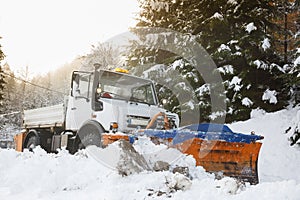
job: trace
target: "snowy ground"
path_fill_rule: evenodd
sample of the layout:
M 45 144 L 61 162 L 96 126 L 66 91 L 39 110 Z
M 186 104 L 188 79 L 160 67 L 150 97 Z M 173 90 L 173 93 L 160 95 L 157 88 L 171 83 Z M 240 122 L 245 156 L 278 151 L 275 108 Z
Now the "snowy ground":
M 85 151 L 80 152 L 76 155 L 70 155 L 66 151 L 62 151 L 57 154 L 46 154 L 42 149 L 36 149 L 35 153 L 26 152 L 18 153 L 13 150 L 0 150 L 0 200 L 19 199 L 52 199 L 58 200 L 77 199 L 139 199 L 211 199 L 270 199 L 275 200 L 292 199 L 299 200 L 300 188 L 300 152 L 299 148 L 289 146 L 288 137 L 284 132 L 288 127 L 296 124 L 297 108 L 266 114 L 260 111 L 253 112 L 252 119 L 244 122 L 239 122 L 229 125 L 234 131 L 248 133 L 252 131 L 265 136 L 260 154 L 258 171 L 259 169 L 260 184 L 254 186 L 248 185 L 240 185 L 234 180 L 230 178 L 215 180 L 213 175 L 207 173 L 200 167 L 195 167 L 193 159 L 189 156 L 178 160 L 172 164 L 189 165 L 192 178 L 191 184 L 184 182 L 182 176 L 167 171 L 163 172 L 146 172 L 122 177 L 113 169 L 96 160 Z M 147 145 L 147 149 L 153 151 L 155 147 L 145 141 L 135 144 L 135 148 L 140 152 Z M 189 187 L 183 190 L 174 190 L 176 184 L 184 184 Z M 158 146 L 160 151 L 164 146 Z

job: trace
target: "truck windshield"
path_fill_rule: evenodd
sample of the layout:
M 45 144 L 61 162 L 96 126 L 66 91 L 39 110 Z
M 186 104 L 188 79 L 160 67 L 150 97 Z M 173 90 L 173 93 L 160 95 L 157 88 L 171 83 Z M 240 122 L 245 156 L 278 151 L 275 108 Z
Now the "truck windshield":
M 153 83 L 149 80 L 144 79 L 120 73 L 105 71 L 100 71 L 98 91 L 100 98 L 106 98 L 119 99 L 136 102 L 149 104 L 150 105 L 157 105 L 157 100 L 153 85 Z

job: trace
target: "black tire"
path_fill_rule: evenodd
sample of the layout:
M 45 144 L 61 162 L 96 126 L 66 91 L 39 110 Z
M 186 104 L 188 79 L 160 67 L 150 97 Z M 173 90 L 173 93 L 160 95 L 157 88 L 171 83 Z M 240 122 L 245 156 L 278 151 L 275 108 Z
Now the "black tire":
M 25 145 L 25 148 L 29 149 L 29 151 L 33 151 L 33 150 L 36 146 L 40 145 L 40 140 L 38 136 L 34 135 L 33 135 L 29 137 Z
M 86 123 L 79 129 L 78 134 L 78 142 L 77 149 L 83 149 L 91 145 L 94 145 L 98 147 L 102 147 L 102 143 L 101 136 L 104 131 L 102 127 L 96 122 L 91 121 Z

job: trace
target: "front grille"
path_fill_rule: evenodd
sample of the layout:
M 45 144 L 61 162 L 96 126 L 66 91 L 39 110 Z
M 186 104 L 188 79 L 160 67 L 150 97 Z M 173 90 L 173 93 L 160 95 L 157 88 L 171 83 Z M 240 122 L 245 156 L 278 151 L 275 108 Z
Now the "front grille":
M 146 128 L 147 124 L 149 123 L 150 117 L 139 116 L 129 115 L 127 117 L 127 127 L 134 128 L 138 128 L 138 127 L 142 128 Z

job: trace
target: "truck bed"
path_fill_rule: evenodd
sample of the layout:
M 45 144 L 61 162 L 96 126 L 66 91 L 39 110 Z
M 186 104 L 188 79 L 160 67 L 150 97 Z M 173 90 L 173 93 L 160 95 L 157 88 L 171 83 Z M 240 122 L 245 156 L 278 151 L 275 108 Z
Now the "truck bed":
M 39 108 L 35 109 L 27 110 L 24 111 L 24 116 L 23 127 L 26 128 L 38 128 L 57 127 L 61 127 L 64 125 L 65 119 L 65 109 L 64 104 L 59 104 L 52 106 Z

